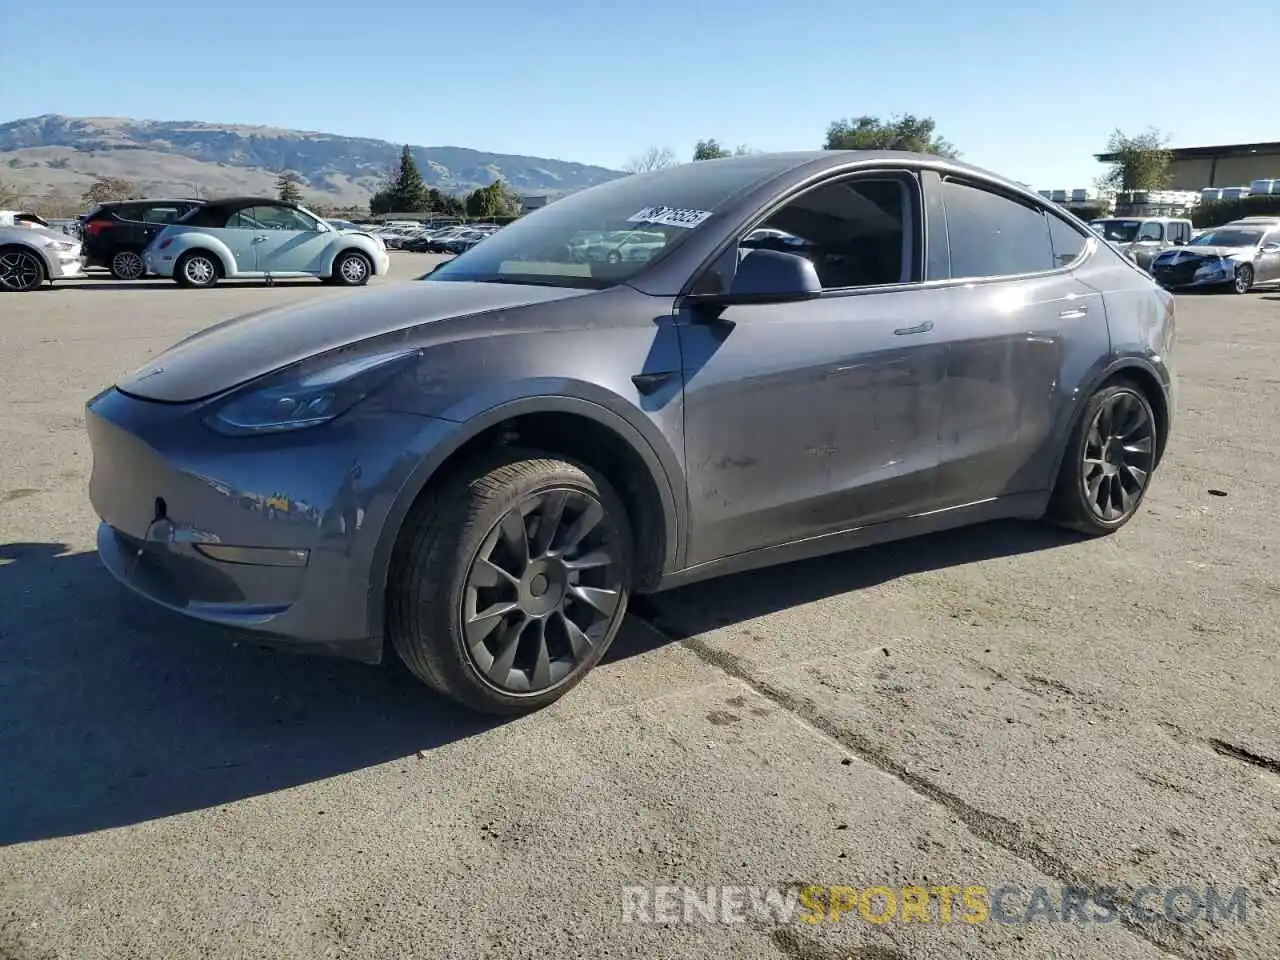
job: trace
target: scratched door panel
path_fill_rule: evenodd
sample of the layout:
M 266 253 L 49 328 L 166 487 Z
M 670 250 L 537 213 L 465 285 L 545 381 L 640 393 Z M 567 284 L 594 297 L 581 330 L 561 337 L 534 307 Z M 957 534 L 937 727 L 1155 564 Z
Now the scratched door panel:
M 828 297 L 799 304 L 733 306 L 725 310 L 718 323 L 695 323 L 685 316 L 680 325 L 685 387 L 685 422 L 690 514 L 690 564 L 873 523 L 929 509 L 936 501 L 937 441 L 947 346 L 942 334 L 947 291 L 916 288 Z

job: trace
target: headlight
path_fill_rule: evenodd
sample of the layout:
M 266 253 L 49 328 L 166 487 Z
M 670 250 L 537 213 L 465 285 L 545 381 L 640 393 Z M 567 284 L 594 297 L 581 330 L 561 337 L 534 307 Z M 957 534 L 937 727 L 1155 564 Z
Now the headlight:
M 204 420 L 206 424 L 219 433 L 232 436 L 257 435 L 299 430 L 317 426 L 336 419 L 374 392 L 419 356 L 419 349 L 352 357 L 341 354 L 304 362 L 235 393 Z

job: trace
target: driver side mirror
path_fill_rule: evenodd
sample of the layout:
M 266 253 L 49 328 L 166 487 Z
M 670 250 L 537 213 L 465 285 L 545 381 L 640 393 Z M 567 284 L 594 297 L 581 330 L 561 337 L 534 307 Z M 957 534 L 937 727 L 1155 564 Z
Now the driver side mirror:
M 693 301 L 715 305 L 750 304 L 767 304 L 797 302 L 814 299 L 822 295 L 823 289 L 813 263 L 805 257 L 795 254 L 765 249 L 754 249 L 739 262 L 729 292 L 717 294 L 696 294 L 691 297 Z

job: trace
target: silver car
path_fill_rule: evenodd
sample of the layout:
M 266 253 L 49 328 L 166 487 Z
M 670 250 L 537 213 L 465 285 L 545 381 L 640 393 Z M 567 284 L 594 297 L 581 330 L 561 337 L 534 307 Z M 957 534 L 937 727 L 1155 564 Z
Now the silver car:
M 1194 236 L 1192 221 L 1184 218 L 1154 217 L 1130 217 L 1126 218 L 1104 218 L 1091 221 L 1091 226 L 1122 253 L 1144 269 L 1148 270 L 1156 256 L 1167 249 L 1188 244 Z
M 1152 262 L 1151 273 L 1158 283 L 1169 289 L 1177 289 L 1201 287 L 1226 289 L 1238 294 L 1248 293 L 1255 284 L 1280 280 L 1280 225 L 1269 227 L 1263 224 L 1229 224 L 1204 232 L 1185 247 L 1162 252 Z

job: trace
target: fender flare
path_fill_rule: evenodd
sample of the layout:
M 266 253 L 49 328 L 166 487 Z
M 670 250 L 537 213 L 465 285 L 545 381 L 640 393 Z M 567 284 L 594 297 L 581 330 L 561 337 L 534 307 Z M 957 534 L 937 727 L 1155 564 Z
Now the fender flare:
M 470 440 L 503 421 L 524 414 L 558 412 L 586 417 L 613 431 L 632 447 L 644 463 L 657 490 L 663 516 L 665 543 L 662 573 L 678 569 L 684 550 L 683 535 L 686 528 L 686 500 L 676 494 L 670 471 L 679 464 L 667 463 L 644 432 L 624 416 L 602 403 L 574 396 L 538 395 L 501 402 L 461 422 L 416 465 L 401 486 L 384 521 L 373 551 L 368 583 L 367 618 L 371 635 L 385 636 L 385 596 L 393 549 L 410 510 L 418 497 L 449 459 Z
M 1088 399 L 1106 382 L 1119 374 L 1136 370 L 1148 376 L 1160 385 L 1162 410 L 1157 410 L 1157 415 L 1165 418 L 1166 433 L 1161 439 L 1156 461 L 1157 465 L 1162 458 L 1167 442 L 1172 419 L 1172 404 L 1167 376 L 1148 359 L 1137 354 L 1111 358 L 1110 362 L 1095 369 L 1085 381 L 1085 385 L 1074 400 L 1066 409 L 1054 431 L 1055 452 L 1050 480 L 1051 488 L 1056 481 L 1071 433 L 1075 426 Z
M 200 251 L 206 252 L 214 256 L 222 267 L 222 277 L 233 279 L 239 275 L 234 265 L 234 258 L 227 247 L 215 238 L 203 233 L 194 233 L 189 235 L 190 241 L 183 244 L 181 248 L 173 257 L 174 275 L 176 276 L 177 266 L 180 260 L 189 253 Z
M 377 275 L 379 257 L 359 242 L 353 237 L 348 236 L 333 244 L 331 250 L 325 254 L 325 259 L 322 264 L 320 275 L 326 277 L 332 277 L 335 263 L 342 254 L 353 251 L 363 255 L 369 262 L 371 275 Z

